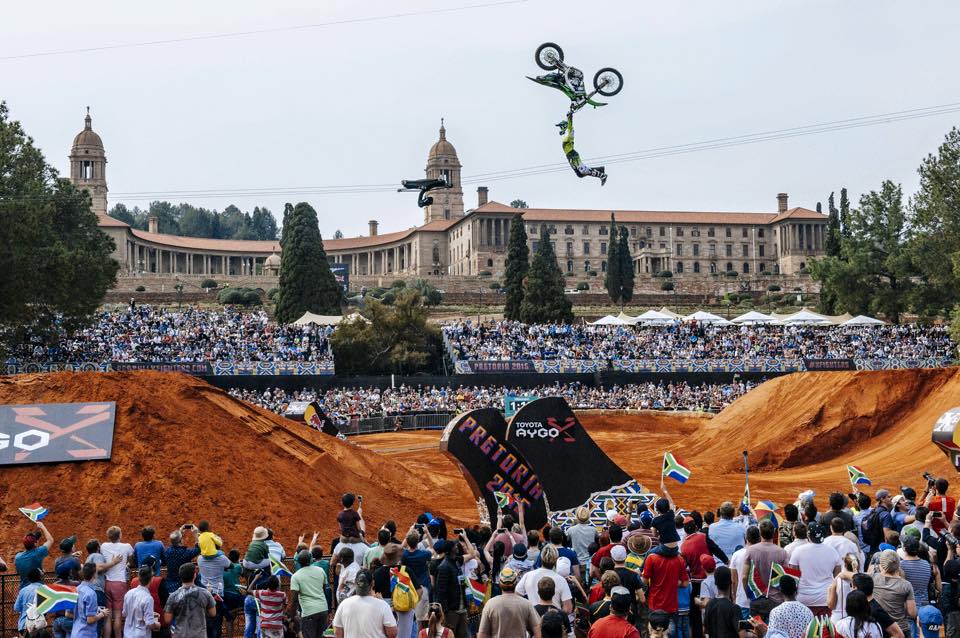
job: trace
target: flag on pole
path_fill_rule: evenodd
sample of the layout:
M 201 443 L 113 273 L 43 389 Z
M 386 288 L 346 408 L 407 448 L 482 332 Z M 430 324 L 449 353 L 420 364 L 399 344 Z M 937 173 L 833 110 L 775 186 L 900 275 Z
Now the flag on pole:
M 750 500 L 750 493 L 748 479 L 745 485 L 744 493 L 742 499 L 741 504 L 749 508 Z
M 502 510 L 502 509 L 512 508 L 516 501 L 516 497 L 511 494 L 499 491 L 494 491 L 493 494 L 497 502 L 498 507 Z
M 691 474 L 691 470 L 676 456 L 670 452 L 665 452 L 663 459 L 662 476 L 671 478 L 682 484 L 686 483 Z
M 820 622 L 816 616 L 808 623 L 805 633 L 805 638 L 820 638 Z
M 770 587 L 779 587 L 782 579 L 786 577 L 792 578 L 799 582 L 801 574 L 799 569 L 786 566 L 776 562 L 773 562 L 771 569 L 771 577 L 769 583 Z
M 746 592 L 750 600 L 755 600 L 766 594 L 767 588 L 763 582 L 755 561 L 751 560 L 747 578 L 747 590 Z
M 18 508 L 21 513 L 34 522 L 40 521 L 48 515 L 49 510 L 36 502 L 24 507 Z
M 55 613 L 63 611 L 73 611 L 76 607 L 78 598 L 77 587 L 58 584 L 50 584 L 48 585 L 40 585 L 35 592 L 35 601 L 37 613 L 42 615 Z
M 866 474 L 858 467 L 850 465 L 846 465 L 850 482 L 852 486 L 864 485 L 871 486 L 872 482 Z
M 281 561 L 279 561 L 274 557 L 270 555 L 271 574 L 279 578 L 284 577 L 291 577 L 292 574 Z

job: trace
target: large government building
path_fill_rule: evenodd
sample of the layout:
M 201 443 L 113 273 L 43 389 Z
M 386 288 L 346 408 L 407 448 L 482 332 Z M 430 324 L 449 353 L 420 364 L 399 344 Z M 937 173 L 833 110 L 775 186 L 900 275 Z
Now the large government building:
M 669 270 L 678 278 L 697 278 L 730 271 L 742 274 L 797 274 L 824 251 L 827 217 L 810 209 L 789 206 L 786 193 L 776 195 L 777 209 L 770 212 L 708 212 L 617 210 L 516 209 L 488 199 L 487 187 L 478 187 L 476 206 L 467 210 L 461 185 L 461 163 L 441 124 L 439 138 L 429 150 L 425 170 L 427 178 L 447 177 L 452 185 L 449 189 L 431 192 L 435 202 L 424 209 L 424 225 L 381 234 L 377 220 L 370 220 L 367 236 L 323 241 L 332 262 L 346 264 L 351 275 L 408 275 L 501 276 L 505 267 L 510 220 L 519 213 L 524 217 L 531 249 L 535 249 L 544 226 L 553 242 L 561 269 L 577 278 L 600 275 L 606 270 L 610 217 L 629 230 L 631 251 L 638 276 L 651 276 Z M 157 220 L 151 217 L 148 230 L 139 230 L 108 216 L 105 149 L 88 112 L 83 130 L 76 136 L 69 158 L 71 181 L 88 190 L 102 230 L 114 239 L 122 276 L 147 273 L 210 276 L 276 275 L 280 264 L 278 241 L 223 240 L 183 237 L 158 233 Z

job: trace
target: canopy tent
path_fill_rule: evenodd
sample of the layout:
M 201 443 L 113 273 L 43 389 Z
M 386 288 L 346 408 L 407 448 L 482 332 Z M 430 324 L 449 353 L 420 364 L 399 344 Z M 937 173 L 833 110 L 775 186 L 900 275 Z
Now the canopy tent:
M 683 321 L 697 321 L 704 324 L 729 325 L 732 323 L 724 318 L 714 314 L 704 311 L 697 311 L 690 315 L 683 317 Z
M 305 312 L 303 316 L 293 322 L 293 325 L 300 326 L 311 324 L 326 326 L 333 326 L 337 325 L 343 320 L 343 316 L 329 316 L 319 315 L 309 312 Z
M 833 325 L 832 321 L 826 317 L 805 309 L 785 317 L 779 321 L 785 325 Z
M 739 324 L 753 325 L 762 324 L 774 324 L 779 322 L 772 316 L 761 313 L 757 311 L 750 311 L 730 320 L 733 324 Z
M 607 315 L 593 322 L 589 322 L 589 325 L 633 325 L 629 322 L 625 321 L 619 317 L 611 315 Z
M 678 321 L 677 319 L 667 314 L 653 310 L 649 310 L 634 318 L 632 323 L 636 323 L 650 325 L 665 325 L 674 323 Z
M 859 315 L 841 323 L 841 325 L 883 325 L 886 323 L 881 320 L 863 315 Z
M 674 312 L 663 306 L 658 312 L 669 316 L 677 320 L 681 320 L 681 315 Z

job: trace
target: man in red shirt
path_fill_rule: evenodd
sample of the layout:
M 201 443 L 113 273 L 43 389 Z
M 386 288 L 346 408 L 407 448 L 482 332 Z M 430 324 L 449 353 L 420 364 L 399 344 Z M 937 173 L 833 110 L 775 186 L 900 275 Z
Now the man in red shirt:
M 599 570 L 601 558 L 610 557 L 610 552 L 614 546 L 622 544 L 623 530 L 618 524 L 612 523 L 608 529 L 610 543 L 598 549 L 591 559 L 591 563 L 592 567 L 591 574 L 594 578 L 598 578 L 602 575 Z
M 678 613 L 678 587 L 686 587 L 690 581 L 686 563 L 681 555 L 667 556 L 650 553 L 645 561 L 642 574 L 644 584 L 648 586 L 647 600 L 649 609 L 654 610 L 662 610 L 674 616 Z
M 640 634 L 636 628 L 627 621 L 627 616 L 630 610 L 632 598 L 628 589 L 620 585 L 611 589 L 610 614 L 596 621 L 590 628 L 587 638 L 640 638 Z
M 943 478 L 938 478 L 935 482 L 932 490 L 928 488 L 926 497 L 924 501 L 923 505 L 927 506 L 930 512 L 942 512 L 943 517 L 937 517 L 933 519 L 933 528 L 936 533 L 947 528 L 953 519 L 956 507 L 955 498 L 946 495 L 949 484 L 947 480 Z

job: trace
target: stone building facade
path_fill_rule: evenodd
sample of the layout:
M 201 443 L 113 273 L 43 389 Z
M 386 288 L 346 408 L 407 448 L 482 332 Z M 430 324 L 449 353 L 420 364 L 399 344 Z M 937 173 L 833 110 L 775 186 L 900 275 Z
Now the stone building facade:
M 353 276 L 503 276 L 511 219 L 522 214 L 531 250 L 536 250 L 542 228 L 546 229 L 556 252 L 560 269 L 574 279 L 601 277 L 606 270 L 611 213 L 619 225 L 627 228 L 636 273 L 642 277 L 670 271 L 678 278 L 695 279 L 735 270 L 739 275 L 799 273 L 824 252 L 827 217 L 809 209 L 788 206 L 788 195 L 778 194 L 776 212 L 703 212 L 620 210 L 516 209 L 488 199 L 487 187 L 478 187 L 476 207 L 465 210 L 459 158 L 441 123 L 439 138 L 428 152 L 425 173 L 429 178 L 447 177 L 452 188 L 431 192 L 435 202 L 424 209 L 424 225 L 381 234 L 377 220 L 371 220 L 366 236 L 324 240 L 330 262 L 346 264 Z M 87 113 L 84 129 L 76 137 L 69 157 L 71 181 L 88 190 L 102 230 L 114 239 L 122 276 L 142 276 L 146 274 L 226 277 L 272 275 L 278 271 L 279 241 L 218 240 L 159 234 L 155 217 L 144 232 L 108 216 L 105 148 Z

